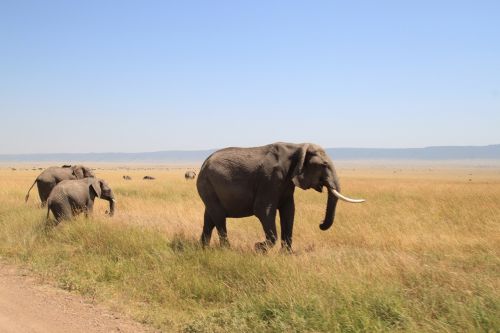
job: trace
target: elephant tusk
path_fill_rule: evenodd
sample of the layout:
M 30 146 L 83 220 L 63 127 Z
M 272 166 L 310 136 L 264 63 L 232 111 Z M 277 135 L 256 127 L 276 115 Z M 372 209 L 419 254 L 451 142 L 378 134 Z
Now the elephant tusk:
M 351 203 L 361 203 L 366 201 L 363 199 L 352 199 L 345 196 L 338 192 L 337 190 L 333 189 L 332 191 L 335 196 L 340 199 Z
M 112 202 L 116 203 L 117 201 L 115 199 L 111 199 Z

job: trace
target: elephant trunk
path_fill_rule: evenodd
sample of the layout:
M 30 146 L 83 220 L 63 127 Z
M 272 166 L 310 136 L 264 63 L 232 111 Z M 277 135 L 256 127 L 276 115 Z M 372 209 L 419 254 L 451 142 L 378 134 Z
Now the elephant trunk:
M 328 230 L 333 224 L 335 217 L 336 208 L 338 201 L 338 197 L 334 195 L 334 190 L 340 191 L 340 184 L 339 179 L 332 161 L 330 161 L 325 181 L 323 185 L 327 188 L 328 197 L 324 220 L 320 227 L 321 230 Z
M 338 198 L 335 196 L 330 188 L 328 188 L 328 196 L 326 209 L 325 216 L 323 223 L 319 226 L 321 230 L 328 230 L 333 224 L 335 216 L 336 207 L 338 202 Z
M 110 199 L 109 202 L 110 207 L 109 216 L 113 216 L 115 211 L 115 203 L 116 203 L 115 199 Z

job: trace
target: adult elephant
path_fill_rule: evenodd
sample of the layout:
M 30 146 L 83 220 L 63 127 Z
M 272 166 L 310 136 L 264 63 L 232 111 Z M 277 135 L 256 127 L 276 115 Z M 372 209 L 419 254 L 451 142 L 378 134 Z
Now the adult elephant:
M 255 215 L 260 221 L 263 227 L 266 240 L 255 244 L 256 250 L 264 252 L 275 244 L 277 237 L 275 218 L 278 210 L 280 215 L 282 247 L 291 251 L 295 208 L 294 201 L 295 185 L 305 190 L 312 188 L 321 193 L 323 186 L 327 188 L 328 196 L 325 217 L 319 229 L 326 230 L 333 224 L 338 198 L 353 203 L 363 202 L 363 199 L 351 199 L 341 194 L 339 180 L 332 161 L 321 147 L 315 144 L 274 143 L 269 145 L 251 148 L 228 148 L 217 151 L 207 158 L 202 166 L 197 179 L 197 187 L 199 194 L 205 205 L 203 232 L 201 238 L 202 246 L 209 245 L 213 228 L 217 229 L 221 245 L 228 246 L 226 223 L 226 217 L 238 218 Z
M 47 220 L 51 210 L 57 222 L 59 222 L 64 219 L 68 219 L 82 212 L 87 216 L 93 212 L 94 199 L 98 197 L 109 202 L 110 208 L 109 215 L 113 216 L 115 209 L 115 198 L 112 190 L 104 180 L 95 178 L 87 178 L 76 180 L 65 180 L 57 184 L 49 195 L 48 201 Z
M 53 188 L 60 182 L 64 180 L 70 180 L 81 179 L 95 176 L 93 171 L 89 168 L 81 165 L 65 165 L 61 167 L 50 167 L 45 170 L 37 177 L 32 185 L 28 191 L 25 200 L 26 203 L 28 199 L 30 192 L 36 182 L 41 202 L 43 208 L 46 204 L 49 196 Z

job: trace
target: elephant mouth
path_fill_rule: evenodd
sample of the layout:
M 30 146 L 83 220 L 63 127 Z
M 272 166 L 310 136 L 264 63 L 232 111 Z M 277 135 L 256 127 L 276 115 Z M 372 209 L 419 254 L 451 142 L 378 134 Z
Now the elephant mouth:
M 292 181 L 294 185 L 304 190 L 307 190 L 313 188 L 317 191 L 321 193 L 323 185 L 321 184 L 313 185 L 309 182 L 302 176 L 300 175 L 293 178 Z

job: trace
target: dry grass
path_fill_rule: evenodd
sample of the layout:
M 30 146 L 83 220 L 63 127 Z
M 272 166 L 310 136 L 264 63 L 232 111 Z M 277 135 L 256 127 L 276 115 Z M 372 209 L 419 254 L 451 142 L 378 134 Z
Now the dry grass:
M 500 170 L 495 168 L 403 169 L 340 168 L 344 193 L 368 199 L 364 205 L 339 204 L 337 218 L 331 230 L 323 232 L 317 227 L 324 214 L 326 194 L 298 190 L 296 194 L 297 213 L 294 234 L 295 255 L 281 255 L 278 248 L 264 256 L 253 253 L 253 244 L 264 236 L 255 217 L 228 221 L 228 229 L 232 250 L 217 249 L 215 232 L 210 250 L 200 250 L 197 241 L 201 232 L 203 207 L 196 192 L 195 181 L 184 181 L 184 170 L 97 170 L 98 176 L 107 180 L 115 190 L 118 200 L 117 211 L 113 220 L 105 217 L 106 202 L 98 202 L 95 215 L 90 221 L 81 218 L 54 228 L 44 227 L 45 211 L 38 208 L 37 194 L 32 195 L 28 206 L 23 203 L 24 194 L 39 171 L 22 171 L 0 170 L 0 256 L 27 265 L 41 277 L 62 287 L 93 297 L 158 328 L 168 331 L 201 332 L 269 332 L 448 331 L 476 331 L 499 332 L 500 325 Z M 157 178 L 153 181 L 141 180 L 147 174 Z M 126 181 L 120 177 L 129 174 L 134 180 Z

